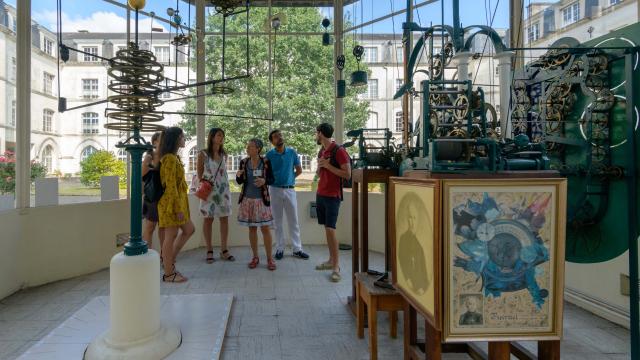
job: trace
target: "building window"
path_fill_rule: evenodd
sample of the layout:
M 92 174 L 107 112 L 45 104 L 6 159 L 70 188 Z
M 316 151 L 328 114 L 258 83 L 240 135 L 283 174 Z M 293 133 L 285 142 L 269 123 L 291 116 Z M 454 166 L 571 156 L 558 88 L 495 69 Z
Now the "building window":
M 618 4 L 622 2 L 622 0 L 610 0 L 609 3 L 610 6 Z
M 301 167 L 303 171 L 311 171 L 311 157 L 307 155 L 300 155 L 300 157 Z
M 47 145 L 42 152 L 41 159 L 42 159 L 42 163 L 45 167 L 46 168 L 46 172 L 49 174 L 53 172 L 53 149 L 51 145 Z
M 539 38 L 539 25 L 540 24 L 536 23 L 527 28 L 528 43 L 531 43 L 535 41 Z
M 188 170 L 186 170 L 190 173 L 192 173 L 196 171 L 197 161 L 197 155 L 198 151 L 196 147 L 195 146 L 190 149 L 189 153 L 188 162 Z
M 43 93 L 51 95 L 52 93 L 52 89 L 54 77 L 55 76 L 44 71 L 43 76 Z
M 43 43 L 43 50 L 46 54 L 51 55 L 53 54 L 53 41 L 45 37 Z
M 399 63 L 403 63 L 403 47 L 401 46 L 397 47 L 396 48 L 396 62 Z
M 88 135 L 95 134 L 99 134 L 99 120 L 98 113 L 92 112 L 82 113 L 82 134 Z
M 402 79 L 396 79 L 395 82 L 395 91 L 397 92 L 404 84 L 404 80 Z
M 242 156 L 240 155 L 229 155 L 227 158 L 227 164 L 226 162 L 227 171 L 235 171 L 239 170 L 240 160 L 241 162 Z
M 170 99 L 171 97 L 171 93 L 169 91 L 165 91 L 160 93 L 160 98 L 165 99 Z
M 563 26 L 566 26 L 572 24 L 576 22 L 580 19 L 579 8 L 579 2 L 576 2 L 562 9 Z
M 11 113 L 11 117 L 9 125 L 15 127 L 16 125 L 16 119 L 17 115 L 16 110 L 16 102 L 14 99 L 12 102 Z
M 49 109 L 44 109 L 43 112 L 43 121 L 42 130 L 45 132 L 52 132 L 52 120 L 54 113 L 55 112 Z
M 168 63 L 170 60 L 170 54 L 169 47 L 167 46 L 155 46 L 154 49 L 154 54 L 156 58 L 156 61 L 162 63 Z
M 98 79 L 82 79 L 82 97 L 84 98 L 93 99 L 98 98 Z
M 402 111 L 397 111 L 395 117 L 395 132 L 402 132 L 403 128 L 403 115 Z
M 98 47 L 84 47 L 81 49 L 85 52 L 83 55 L 83 61 L 86 62 L 97 62 L 98 58 L 95 56 L 91 56 L 94 55 L 98 55 Z
M 369 117 L 366 124 L 367 128 L 378 128 L 378 113 L 374 112 L 369 112 Z
M 13 82 L 17 81 L 16 80 L 17 70 L 17 66 L 16 57 L 12 57 L 11 60 L 11 67 L 10 80 Z
M 127 162 L 127 152 L 123 149 L 119 149 L 117 153 L 117 159 L 125 163 Z
M 376 99 L 378 96 L 378 80 L 376 79 L 369 79 L 367 85 L 367 91 L 363 94 L 363 98 L 370 99 Z
M 87 159 L 90 155 L 98 151 L 97 149 L 92 146 L 87 146 L 82 150 L 81 157 L 81 161 L 83 161 Z
M 369 63 L 374 63 L 378 61 L 378 51 L 377 47 L 365 47 L 364 58 L 364 62 Z

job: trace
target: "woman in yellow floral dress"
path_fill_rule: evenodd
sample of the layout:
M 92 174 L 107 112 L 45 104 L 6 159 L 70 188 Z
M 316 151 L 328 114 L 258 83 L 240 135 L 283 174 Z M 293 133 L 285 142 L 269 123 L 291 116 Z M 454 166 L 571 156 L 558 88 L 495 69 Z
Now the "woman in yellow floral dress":
M 160 146 L 160 176 L 164 191 L 162 196 L 158 203 L 159 225 L 165 231 L 165 240 L 162 247 L 162 251 L 164 271 L 163 282 L 184 282 L 188 279 L 178 272 L 175 267 L 175 259 L 186 242 L 193 234 L 195 230 L 194 226 L 190 219 L 189 206 L 187 194 L 188 189 L 185 179 L 184 167 L 177 155 L 178 149 L 185 146 L 185 138 L 182 129 L 178 127 L 171 127 L 164 130 Z M 182 231 L 178 237 L 178 230 Z

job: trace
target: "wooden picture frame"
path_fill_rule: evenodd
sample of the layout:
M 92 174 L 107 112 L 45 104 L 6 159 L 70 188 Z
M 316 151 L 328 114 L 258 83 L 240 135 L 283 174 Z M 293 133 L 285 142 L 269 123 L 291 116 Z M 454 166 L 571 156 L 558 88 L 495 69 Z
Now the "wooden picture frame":
M 442 320 L 441 257 L 441 206 L 440 181 L 433 179 L 419 179 L 391 177 L 389 184 L 389 235 L 391 242 L 392 283 L 398 292 L 436 329 L 440 329 Z M 413 223 L 409 225 L 409 216 Z
M 443 233 L 444 309 L 443 334 L 444 342 L 473 341 L 560 340 L 562 333 L 562 317 L 564 274 L 564 256 L 566 213 L 566 179 L 533 179 L 442 179 L 443 213 Z

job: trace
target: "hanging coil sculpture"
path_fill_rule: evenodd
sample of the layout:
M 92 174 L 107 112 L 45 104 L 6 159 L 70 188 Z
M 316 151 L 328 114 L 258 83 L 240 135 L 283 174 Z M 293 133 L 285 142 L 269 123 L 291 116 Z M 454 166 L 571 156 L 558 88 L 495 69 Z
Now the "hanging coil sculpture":
M 119 122 L 106 123 L 105 127 L 112 130 L 123 131 L 135 131 L 135 142 L 140 142 L 139 132 L 150 132 L 164 129 L 165 127 L 156 123 L 163 120 L 163 115 L 154 111 L 164 103 L 158 98 L 162 87 L 160 83 L 164 80 L 163 67 L 156 59 L 152 52 L 145 50 L 140 50 L 135 43 L 130 43 L 126 49 L 119 50 L 114 58 L 110 59 L 110 67 L 107 74 L 112 78 L 108 88 L 117 95 L 108 96 L 108 100 L 115 108 L 108 108 L 106 116 Z
M 228 15 L 234 12 L 236 8 L 242 6 L 244 0 L 211 0 L 211 3 L 215 10 L 219 14 Z

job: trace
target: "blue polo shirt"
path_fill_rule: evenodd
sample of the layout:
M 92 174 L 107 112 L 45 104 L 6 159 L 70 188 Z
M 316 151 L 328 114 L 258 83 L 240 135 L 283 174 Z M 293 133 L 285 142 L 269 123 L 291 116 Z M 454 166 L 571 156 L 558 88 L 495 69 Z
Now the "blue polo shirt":
M 294 149 L 285 146 L 284 152 L 280 153 L 274 148 L 267 152 L 266 157 L 270 162 L 275 180 L 273 186 L 295 186 L 295 166 L 300 166 L 300 161 L 298 155 Z

